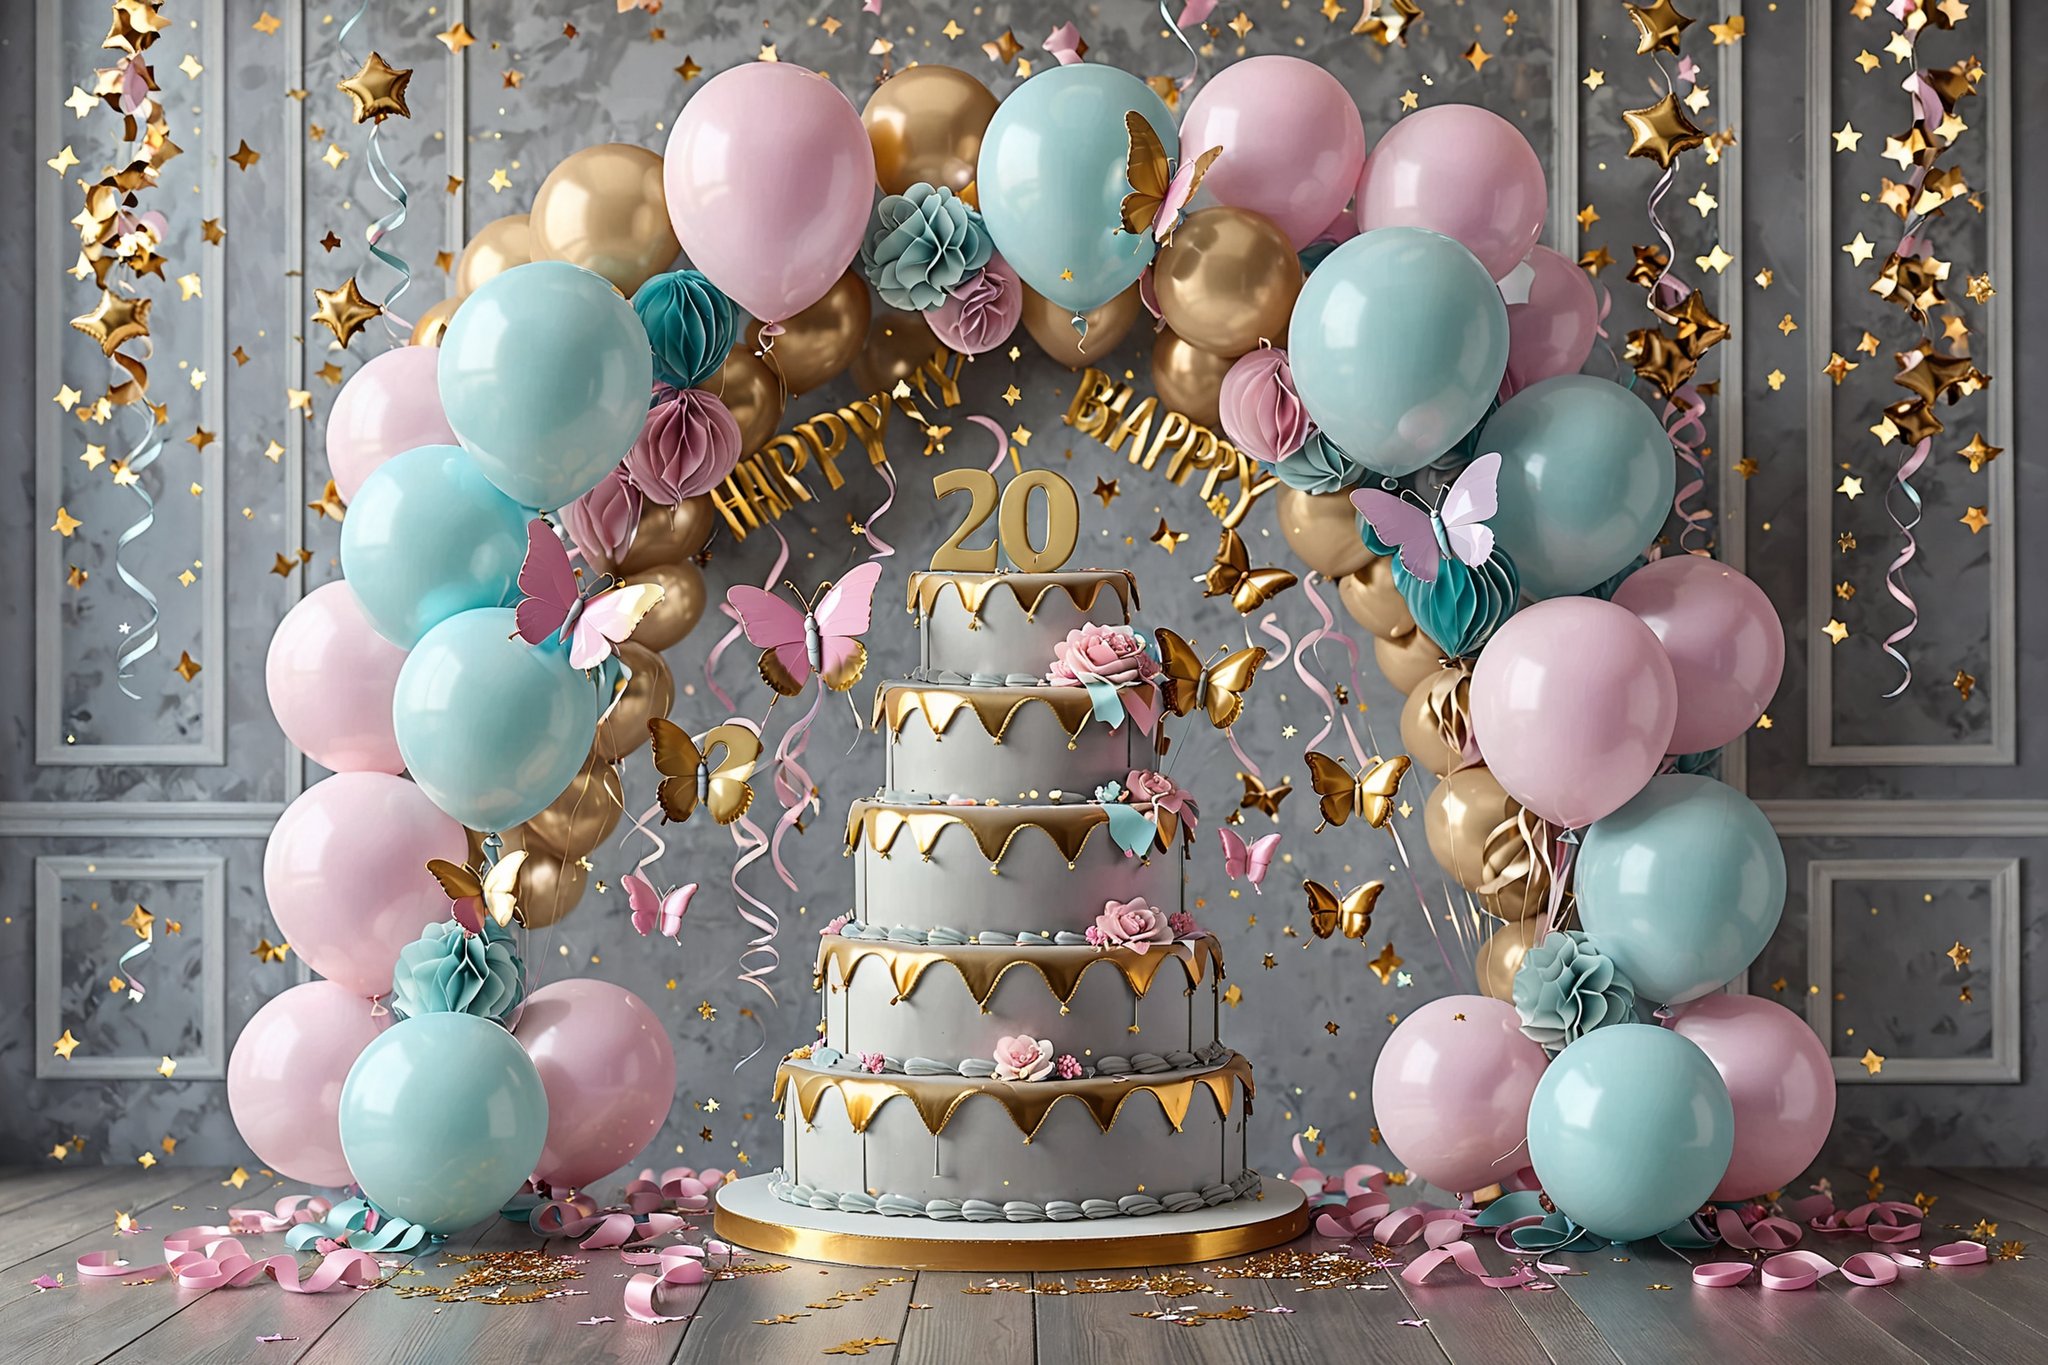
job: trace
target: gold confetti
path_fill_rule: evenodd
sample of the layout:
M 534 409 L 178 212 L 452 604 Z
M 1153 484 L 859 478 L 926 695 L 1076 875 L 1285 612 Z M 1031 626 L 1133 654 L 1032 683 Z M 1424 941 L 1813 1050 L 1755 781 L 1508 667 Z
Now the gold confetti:
M 1868 1074 L 1873 1076 L 1881 1074 L 1885 1060 L 1884 1056 L 1877 1054 L 1874 1050 L 1866 1048 L 1865 1052 L 1859 1060 Z
M 1838 619 L 1831 618 L 1823 628 L 1823 633 L 1827 635 L 1833 644 L 1838 645 L 1848 638 L 1849 634 L 1848 628 Z
M 450 28 L 436 35 L 451 54 L 459 53 L 476 41 L 464 22 L 459 21 Z
M 1952 686 L 1964 701 L 1970 700 L 1977 682 L 1976 678 L 1965 670 L 1958 669 L 1952 681 Z
M 1978 534 L 1990 525 L 1987 508 L 1973 505 L 1966 508 L 1965 513 L 1958 519 L 1959 523 L 1969 528 L 1973 535 Z

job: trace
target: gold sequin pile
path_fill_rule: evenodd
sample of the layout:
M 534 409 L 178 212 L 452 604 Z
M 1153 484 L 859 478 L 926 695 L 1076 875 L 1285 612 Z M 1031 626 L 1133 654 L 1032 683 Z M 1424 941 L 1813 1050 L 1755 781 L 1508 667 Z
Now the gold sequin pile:
M 469 1266 L 444 1287 L 424 1286 L 394 1289 L 400 1298 L 432 1298 L 441 1303 L 468 1302 L 503 1305 L 537 1302 L 560 1292 L 560 1285 L 582 1277 L 583 1258 L 558 1255 L 535 1249 L 513 1251 L 457 1254 L 444 1257 L 439 1264 L 444 1268 L 457 1263 Z
M 1345 1250 L 1308 1251 L 1285 1249 L 1253 1255 L 1236 1265 L 1211 1267 L 1210 1273 L 1223 1279 L 1297 1280 L 1297 1292 L 1322 1289 L 1389 1288 L 1381 1272 L 1398 1263 L 1390 1248 L 1376 1245 L 1367 1252 L 1356 1256 Z

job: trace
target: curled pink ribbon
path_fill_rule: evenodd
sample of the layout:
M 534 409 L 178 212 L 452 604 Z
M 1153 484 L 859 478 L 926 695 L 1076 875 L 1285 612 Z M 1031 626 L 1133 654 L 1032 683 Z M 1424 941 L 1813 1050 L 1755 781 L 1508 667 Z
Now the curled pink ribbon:
M 988 473 L 996 473 L 1011 450 L 1008 435 L 994 419 L 982 414 L 970 414 L 967 420 L 988 430 L 997 443 L 997 454 L 987 468 Z
M 178 1231 L 163 1239 L 164 1260 L 150 1265 L 135 1265 L 113 1252 L 89 1252 L 76 1259 L 77 1273 L 84 1278 L 150 1279 L 174 1274 L 180 1287 L 204 1292 L 220 1288 L 243 1288 L 267 1277 L 289 1293 L 322 1293 L 338 1288 L 360 1288 L 378 1281 L 383 1269 L 372 1254 L 345 1248 L 327 1251 L 302 1280 L 300 1263 L 294 1255 L 282 1252 L 262 1258 L 252 1257 L 226 1227 L 197 1226 Z
M 1696 447 L 1705 442 L 1706 428 L 1703 419 L 1707 406 L 1692 383 L 1686 383 L 1665 403 L 1662 416 L 1667 435 L 1675 452 L 1688 469 L 1688 479 L 1674 494 L 1673 511 L 1684 523 L 1679 539 L 1681 549 L 1692 551 L 1688 538 L 1696 532 L 1704 536 L 1712 513 L 1706 508 L 1688 508 L 1688 502 L 1703 491 L 1705 484 L 1704 463 Z
M 1986 1263 L 1989 1251 L 1980 1243 L 1961 1241 L 1938 1246 L 1924 1257 L 1908 1252 L 1858 1252 L 1838 1264 L 1813 1251 L 1791 1250 L 1768 1257 L 1759 1266 L 1746 1262 L 1711 1262 L 1693 1268 L 1694 1284 L 1708 1288 L 1726 1288 L 1743 1284 L 1756 1274 L 1765 1290 L 1792 1292 L 1811 1288 L 1829 1275 L 1839 1274 L 1850 1283 L 1863 1287 L 1880 1287 L 1897 1281 L 1900 1267 L 1923 1268 L 1928 1265 L 1960 1266 Z
M 281 1197 L 270 1210 L 255 1208 L 229 1208 L 228 1213 L 229 1232 L 243 1234 L 271 1234 L 284 1231 L 300 1223 L 322 1221 L 331 1212 L 332 1206 L 329 1200 L 312 1194 Z
M 706 1262 L 709 1254 L 731 1255 L 731 1250 L 722 1243 L 711 1240 L 702 1246 L 674 1245 L 661 1248 L 658 1252 L 626 1253 L 624 1258 L 631 1263 L 655 1266 L 654 1272 L 634 1275 L 629 1281 L 624 1296 L 625 1310 L 636 1320 L 649 1323 L 670 1322 L 686 1316 L 661 1312 L 661 1300 L 665 1291 L 702 1284 L 710 1277 Z
M 715 1168 L 696 1169 L 685 1167 L 671 1167 L 658 1176 L 650 1169 L 644 1169 L 626 1187 L 625 1202 L 636 1211 L 647 1211 L 653 1208 L 668 1207 L 687 1213 L 700 1213 L 709 1210 L 711 1193 L 727 1179 L 727 1173 Z
M 1451 1264 L 1484 1287 L 1499 1289 L 1514 1288 L 1530 1284 L 1536 1279 L 1536 1272 L 1526 1264 L 1518 1265 L 1508 1274 L 1494 1275 L 1487 1272 L 1471 1242 L 1460 1240 L 1435 1247 L 1418 1256 L 1401 1271 L 1401 1280 L 1419 1286 L 1444 1264 Z

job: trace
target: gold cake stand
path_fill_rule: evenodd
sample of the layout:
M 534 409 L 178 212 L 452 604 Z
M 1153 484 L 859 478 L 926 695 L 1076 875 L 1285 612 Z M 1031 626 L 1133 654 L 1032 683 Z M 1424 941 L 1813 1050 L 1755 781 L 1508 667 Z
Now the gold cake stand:
M 761 1175 L 727 1183 L 716 1192 L 714 1230 L 719 1238 L 764 1254 L 856 1266 L 955 1271 L 1085 1271 L 1208 1261 L 1261 1251 L 1302 1235 L 1310 1225 L 1306 1194 L 1292 1183 L 1268 1178 L 1256 1194 L 1215 1208 L 1131 1218 L 1031 1224 L 946 1222 L 804 1208 L 779 1200 L 769 1189 L 774 1176 Z

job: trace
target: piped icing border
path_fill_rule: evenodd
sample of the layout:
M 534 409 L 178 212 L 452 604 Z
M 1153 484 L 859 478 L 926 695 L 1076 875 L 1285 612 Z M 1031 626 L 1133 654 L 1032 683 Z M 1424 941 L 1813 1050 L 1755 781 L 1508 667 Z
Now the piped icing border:
M 821 1044 L 798 1049 L 784 1059 L 807 1061 L 815 1066 L 868 1074 L 897 1074 L 913 1076 L 962 1076 L 973 1080 L 992 1077 L 995 1063 L 987 1057 L 968 1058 L 954 1063 L 918 1056 L 903 1058 L 883 1054 L 879 1073 L 858 1058 Z M 1229 1048 L 1217 1040 L 1194 1052 L 1173 1051 L 1163 1054 L 1139 1052 L 1128 1055 L 1106 1054 L 1091 1061 L 1080 1061 L 1082 1076 L 1160 1075 L 1195 1070 L 1216 1065 L 1229 1055 Z
M 931 734 L 943 737 L 962 711 L 971 711 L 993 744 L 1000 744 L 1019 711 L 1034 703 L 1047 707 L 1068 737 L 1070 750 L 1093 718 L 1093 699 L 1084 688 L 1043 686 L 1033 687 L 954 687 L 896 682 L 883 684 L 876 693 L 870 728 L 877 731 L 886 726 L 891 736 L 899 736 L 910 717 L 922 715 Z
M 919 854 L 928 861 L 941 835 L 950 827 L 967 828 L 992 869 L 998 867 L 1020 830 L 1034 828 L 1047 835 L 1072 868 L 1077 862 L 1095 830 L 1108 824 L 1108 814 L 1099 803 L 1053 806 L 951 804 L 914 807 L 874 800 L 861 800 L 850 803 L 845 843 L 850 853 L 863 839 L 873 851 L 887 857 L 900 834 L 907 829 Z M 1181 822 L 1171 811 L 1159 812 L 1157 850 L 1170 849 Z
M 1128 948 L 1037 947 L 1024 956 L 1001 946 L 955 946 L 942 949 L 908 947 L 879 941 L 830 936 L 822 937 L 813 976 L 813 990 L 822 989 L 828 977 L 828 967 L 836 965 L 840 982 L 848 982 L 864 959 L 877 958 L 887 965 L 899 1001 L 908 998 L 927 969 L 940 964 L 955 970 L 977 1002 L 985 1007 L 1003 977 L 1012 970 L 1038 971 L 1055 998 L 1070 1004 L 1084 973 L 1102 964 L 1121 972 L 1135 996 L 1145 997 L 1166 961 L 1181 964 L 1190 990 L 1201 984 L 1212 970 L 1219 979 L 1224 975 L 1219 942 L 1211 935 L 1159 945 L 1142 954 Z
M 1112 1200 L 1052 1201 L 953 1199 L 920 1200 L 887 1192 L 874 1196 L 861 1191 L 833 1192 L 781 1178 L 768 1187 L 776 1197 L 793 1204 L 823 1211 L 877 1214 L 886 1217 L 919 1217 L 942 1221 L 1037 1223 L 1145 1216 L 1163 1212 L 1189 1212 L 1206 1207 L 1216 1207 L 1248 1196 L 1260 1187 L 1260 1177 L 1248 1168 L 1230 1181 L 1194 1191 L 1155 1195 L 1141 1191 Z
M 1029 1143 L 1057 1103 L 1072 1100 L 1084 1105 L 1102 1133 L 1110 1132 L 1126 1103 L 1139 1093 L 1151 1095 L 1174 1130 L 1180 1131 L 1197 1090 L 1208 1092 L 1220 1118 L 1233 1112 L 1237 1089 L 1244 1090 L 1247 1116 L 1254 1087 L 1250 1063 L 1239 1054 L 1233 1053 L 1214 1069 L 1170 1078 L 1098 1077 L 1069 1081 L 1009 1082 L 948 1077 L 850 1075 L 788 1062 L 778 1066 L 773 1095 L 779 1107 L 793 1088 L 801 1119 L 811 1124 L 826 1091 L 838 1090 L 852 1131 L 864 1132 L 881 1106 L 898 1097 L 908 1100 L 918 1111 L 930 1135 L 939 1136 L 962 1104 L 979 1094 L 998 1101 Z
M 1078 612 L 1091 613 L 1104 587 L 1113 591 L 1121 601 L 1125 622 L 1140 603 L 1134 574 L 1128 569 L 1033 574 L 1025 573 L 963 573 L 922 570 L 908 575 L 907 608 L 921 619 L 928 619 L 947 588 L 952 589 L 972 622 L 978 620 L 990 596 L 999 588 L 1006 590 L 1029 620 L 1046 596 L 1056 591 L 1065 593 Z

